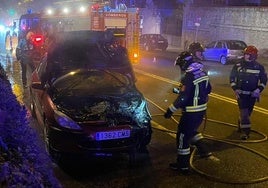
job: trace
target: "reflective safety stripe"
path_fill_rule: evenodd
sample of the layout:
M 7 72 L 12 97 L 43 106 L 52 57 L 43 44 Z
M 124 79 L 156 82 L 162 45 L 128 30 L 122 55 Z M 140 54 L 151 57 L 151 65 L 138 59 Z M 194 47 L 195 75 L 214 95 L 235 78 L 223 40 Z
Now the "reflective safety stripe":
M 199 91 L 199 87 L 196 87 L 195 91 L 195 95 L 193 99 L 193 106 L 194 106 L 198 105 L 198 99 Z
M 242 93 L 241 94 L 247 95 L 251 95 L 252 92 L 250 91 L 246 91 L 240 90 L 238 91 Z
M 169 109 L 173 112 L 177 111 L 178 110 L 172 103 L 169 107 Z
M 202 111 L 206 110 L 207 106 L 206 104 L 202 105 L 198 105 L 199 97 L 199 91 L 200 93 L 199 87 L 199 83 L 204 82 L 205 80 L 207 86 L 208 84 L 209 77 L 206 75 L 207 76 L 203 76 L 194 80 L 193 83 L 195 86 L 195 88 L 193 100 L 193 106 L 186 106 L 186 112 L 195 112 Z
M 246 72 L 249 73 L 257 74 L 260 73 L 260 70 L 248 69 L 246 69 Z
M 264 83 L 261 83 L 258 85 L 262 87 L 265 88 L 266 85 Z
M 231 82 L 231 87 L 234 86 L 236 86 L 236 83 L 235 82 Z
M 193 84 L 195 84 L 199 83 L 203 81 L 206 81 L 210 78 L 208 76 L 205 76 L 201 77 L 193 81 Z
M 186 106 L 185 110 L 186 108 L 186 112 L 198 112 L 203 111 L 207 109 L 207 103 L 204 103 L 206 104 L 191 106 Z
M 179 144 L 178 148 L 181 148 L 179 149 L 183 148 L 183 142 L 184 134 L 182 133 L 180 133 L 179 138 Z
M 196 134 L 192 139 L 191 142 L 194 143 L 195 143 L 200 140 L 204 138 L 202 134 L 200 133 Z
M 250 128 L 251 126 L 251 124 L 240 124 L 240 128 Z
M 189 155 L 190 153 L 190 146 L 189 148 L 183 149 L 178 149 L 177 152 L 178 155 Z

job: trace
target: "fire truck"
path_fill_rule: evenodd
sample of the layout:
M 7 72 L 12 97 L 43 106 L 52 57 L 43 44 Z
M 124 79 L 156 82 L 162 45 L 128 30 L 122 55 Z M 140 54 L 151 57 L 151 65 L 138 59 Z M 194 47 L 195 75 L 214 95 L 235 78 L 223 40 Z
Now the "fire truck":
M 102 9 L 96 9 L 91 6 L 83 9 L 80 6 L 79 11 L 65 9 L 61 10 L 56 8 L 53 13 L 52 9 L 39 13 L 30 13 L 22 15 L 19 20 L 18 29 L 19 30 L 18 45 L 16 51 L 16 56 L 18 60 L 25 61 L 29 61 L 35 66 L 41 58 L 44 53 L 46 52 L 49 41 L 49 36 L 64 31 L 88 30 L 103 31 L 109 30 L 109 31 L 113 32 L 115 37 L 121 45 L 127 48 L 130 61 L 136 64 L 139 60 L 139 46 L 140 24 L 139 9 L 126 9 L 125 11 L 113 9 L 106 10 Z
M 140 25 L 140 19 L 138 9 L 134 8 L 135 9 L 127 9 L 127 11 L 123 12 L 119 12 L 111 11 L 113 12 L 92 11 L 91 14 L 91 30 L 102 31 L 109 30 L 113 31 L 114 35 L 118 38 L 118 40 L 122 46 L 124 46 L 128 49 L 129 55 L 130 58 L 132 62 L 138 62 L 139 58 L 139 47 Z

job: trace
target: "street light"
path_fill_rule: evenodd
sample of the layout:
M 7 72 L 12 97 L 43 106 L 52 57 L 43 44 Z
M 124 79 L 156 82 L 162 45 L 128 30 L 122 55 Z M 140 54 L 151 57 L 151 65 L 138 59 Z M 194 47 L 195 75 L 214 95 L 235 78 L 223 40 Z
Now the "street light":
M 196 26 L 195 37 L 195 42 L 197 42 L 198 29 L 200 25 L 200 23 L 196 22 L 194 25 Z

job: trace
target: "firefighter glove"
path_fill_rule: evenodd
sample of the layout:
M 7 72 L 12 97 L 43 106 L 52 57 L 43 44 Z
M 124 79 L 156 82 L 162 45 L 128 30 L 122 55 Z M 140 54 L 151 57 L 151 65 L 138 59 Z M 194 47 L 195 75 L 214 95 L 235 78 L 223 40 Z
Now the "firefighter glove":
M 260 88 L 256 89 L 252 92 L 251 97 L 258 98 L 260 97 L 260 89 L 258 89 Z
M 239 95 L 241 94 L 241 90 L 237 89 L 235 90 L 234 91 L 235 95 L 237 99 L 241 97 Z
M 171 117 L 173 113 L 169 108 L 168 108 L 164 115 L 165 118 L 167 119 L 171 118 Z

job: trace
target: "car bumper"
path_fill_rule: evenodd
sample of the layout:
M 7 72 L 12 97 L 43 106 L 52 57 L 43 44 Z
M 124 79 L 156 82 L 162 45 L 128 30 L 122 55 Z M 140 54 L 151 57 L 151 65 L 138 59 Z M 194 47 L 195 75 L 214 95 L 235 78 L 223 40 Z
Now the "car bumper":
M 242 60 L 244 56 L 242 55 L 236 56 L 238 55 L 232 55 L 234 56 L 229 56 L 226 58 L 230 61 L 238 61 Z
M 88 134 L 80 132 L 74 132 L 66 131 L 52 127 L 51 126 L 50 131 L 49 137 L 50 143 L 50 149 L 57 152 L 64 153 L 79 155 L 94 156 L 103 156 L 107 155 L 108 156 L 114 153 L 128 153 L 136 149 L 136 148 L 142 140 L 147 130 L 146 128 L 140 129 L 142 128 L 136 129 L 131 129 L 131 134 L 129 138 L 106 140 L 99 141 L 95 140 Z

